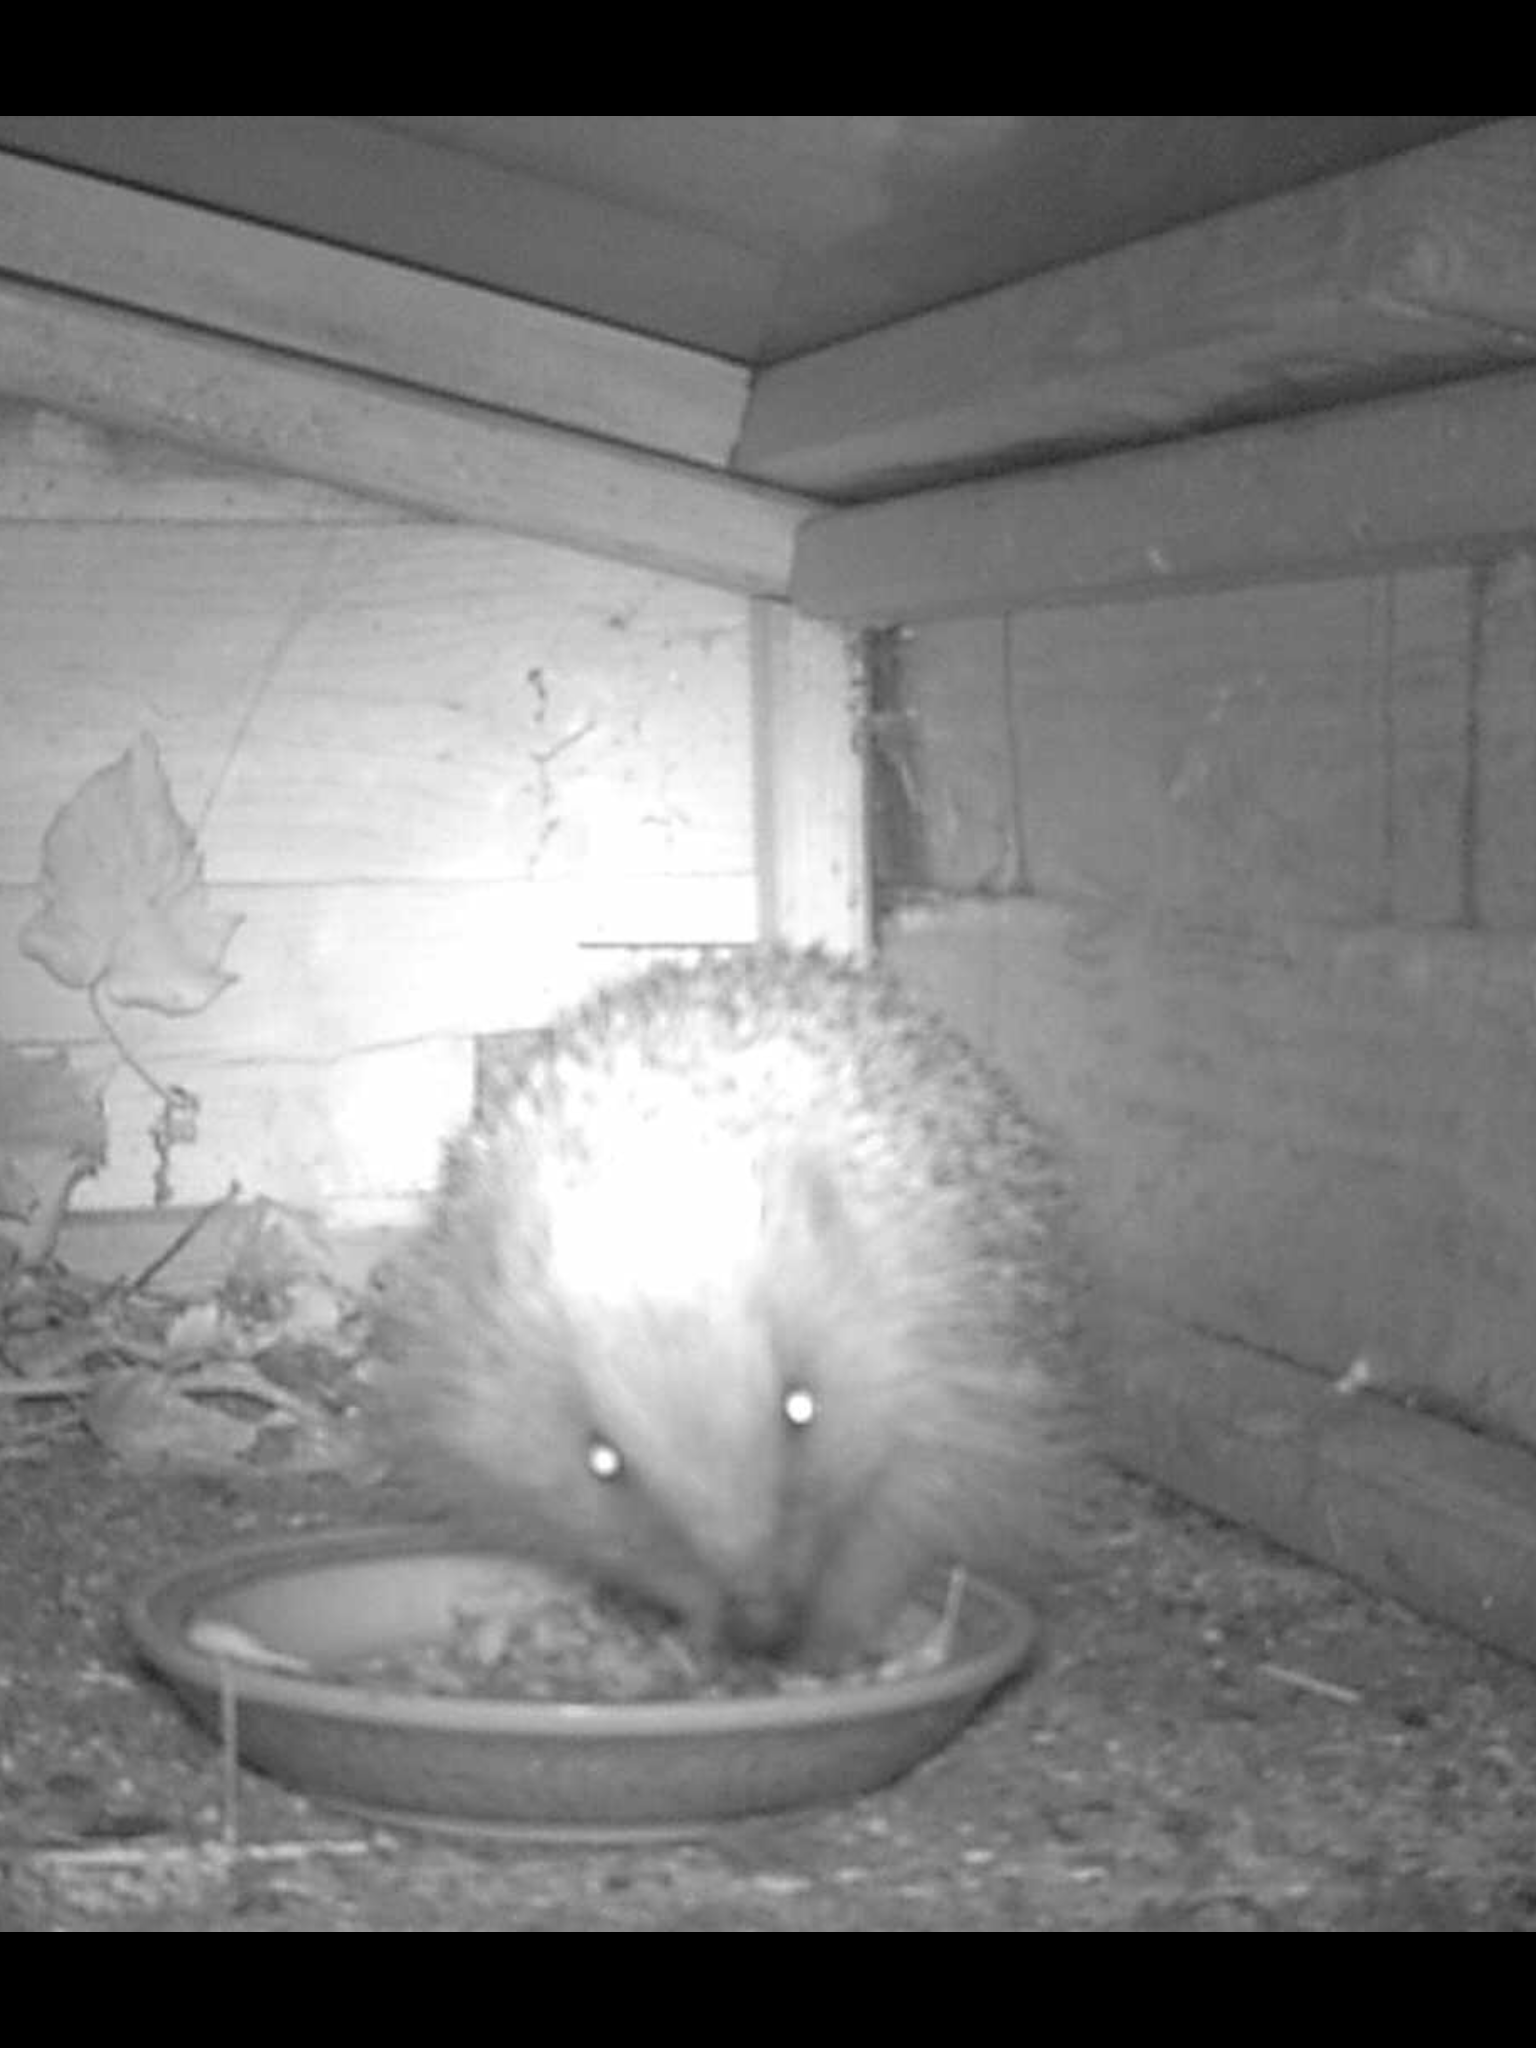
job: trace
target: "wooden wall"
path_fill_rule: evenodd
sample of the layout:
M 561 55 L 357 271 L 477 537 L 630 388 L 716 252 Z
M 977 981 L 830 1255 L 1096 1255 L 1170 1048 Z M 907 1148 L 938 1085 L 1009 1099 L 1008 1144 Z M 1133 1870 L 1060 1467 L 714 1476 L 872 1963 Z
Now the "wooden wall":
M 754 390 L 744 439 L 761 475 L 845 492 L 799 528 L 790 594 L 812 614 L 856 621 L 877 635 L 871 737 L 882 772 L 871 810 L 893 957 L 996 1050 L 1065 1135 L 1116 1314 L 1103 1349 L 1106 1430 L 1129 1461 L 1174 1487 L 1536 1659 L 1536 513 L 1532 123 L 1518 116 L 1351 178 L 1320 183 L 953 306 L 770 372 Z
M 886 934 L 893 956 L 991 1044 L 1070 1139 L 1103 1261 L 1130 1302 L 1182 1327 L 1374 1387 L 1531 1445 L 1536 1432 L 1536 564 L 1513 551 L 1485 562 L 925 625 L 901 635 L 901 716 L 920 812 L 927 907 L 906 909 Z
M 842 634 L 793 620 L 782 605 L 503 533 L 417 519 L 320 486 L 284 481 L 15 404 L 0 415 L 0 1040 L 29 1048 L 64 1047 L 106 1085 L 111 1160 L 75 1197 L 79 1208 L 139 1208 L 150 1202 L 152 1093 L 107 1047 L 84 998 L 17 951 L 17 934 L 36 907 L 40 841 L 58 807 L 145 731 L 157 740 L 177 808 L 200 839 L 214 909 L 242 919 L 224 962 L 239 980 L 195 1016 L 121 1011 L 123 1034 L 154 1073 L 202 1099 L 198 1141 L 174 1154 L 173 1196 L 189 1204 L 241 1186 L 348 1221 L 390 1213 L 433 1177 L 441 1136 L 469 1108 L 475 1035 L 533 1025 L 603 975 L 651 948 L 751 940 L 767 914 L 783 929 L 854 931 L 862 887 L 853 867 Z M 786 852 L 790 760 L 840 787 Z

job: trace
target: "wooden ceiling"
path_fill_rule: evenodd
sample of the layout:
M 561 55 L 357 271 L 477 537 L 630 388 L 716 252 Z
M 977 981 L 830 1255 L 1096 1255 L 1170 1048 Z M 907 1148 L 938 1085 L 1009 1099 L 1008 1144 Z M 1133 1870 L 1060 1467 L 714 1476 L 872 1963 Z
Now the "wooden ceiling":
M 758 367 L 1361 165 L 1454 132 L 1482 117 L 1451 116 L 0 116 L 0 144 L 178 197 Z
M 172 443 L 248 494 L 253 476 L 299 478 L 343 496 L 505 528 L 866 623 L 1206 582 L 1306 574 L 1536 532 L 1536 116 L 0 116 L 0 456 L 0 515 L 57 517 L 85 486 L 37 464 L 28 439 L 33 412 L 93 423 L 140 475 Z

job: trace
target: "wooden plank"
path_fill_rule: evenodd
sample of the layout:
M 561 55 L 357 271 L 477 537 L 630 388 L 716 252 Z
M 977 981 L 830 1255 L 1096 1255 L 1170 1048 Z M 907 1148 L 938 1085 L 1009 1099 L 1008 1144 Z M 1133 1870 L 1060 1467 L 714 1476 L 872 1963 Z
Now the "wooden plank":
M 749 361 L 784 355 L 1227 208 L 1467 126 L 1476 116 L 1252 116 L 830 115 L 0 116 L 0 137 L 14 147 L 358 248 L 366 248 Z
M 154 436 L 129 432 L 0 398 L 0 520 L 45 523 L 112 521 L 398 524 L 411 517 L 406 511 L 371 498 L 214 459 Z
M 1530 797 L 1536 752 L 1536 639 L 1525 556 L 1486 572 L 1452 567 L 1238 592 L 925 623 L 896 635 L 904 767 L 925 850 L 897 885 L 992 894 L 1026 886 L 1059 898 L 1099 895 L 1231 924 L 1285 917 L 1519 928 L 1536 918 L 1536 853 Z M 1005 635 L 1013 672 L 1010 704 L 996 676 Z
M 1241 934 L 1022 901 L 941 914 L 905 913 L 885 938 L 895 963 L 990 1046 L 1040 1112 L 1064 1133 L 1080 1179 L 1093 1242 L 1118 1288 L 1151 1311 L 1337 1376 L 1364 1358 L 1376 1385 L 1397 1397 L 1536 1447 L 1536 1268 L 1536 1038 L 1532 1037 L 1530 936 L 1384 929 L 1328 932 L 1291 924 Z
M 236 343 L 197 335 L 143 316 L 110 310 L 35 287 L 0 285 L 0 390 L 48 407 L 167 436 L 213 453 L 454 518 L 480 522 L 744 591 L 783 593 L 803 502 L 685 465 Z
M 1477 789 L 1483 771 L 1473 745 L 1477 657 L 1476 646 L 1480 572 L 1464 568 L 1443 568 L 1393 576 L 1382 589 L 1384 646 L 1379 697 L 1384 741 L 1387 884 L 1381 912 L 1408 926 L 1477 923 L 1472 877 L 1478 862 Z
M 890 661 L 897 674 L 893 707 L 873 741 L 892 787 L 892 800 L 908 815 L 898 869 L 880 878 L 895 889 L 1008 894 L 1032 886 L 1026 867 L 1020 782 L 1021 751 L 1015 729 L 1009 656 L 1009 622 L 996 616 L 941 621 L 895 635 Z
M 1278 917 L 1361 922 L 1394 915 L 1413 923 L 1456 921 L 1462 915 L 1470 623 L 1467 572 L 1436 568 L 1415 573 L 1166 598 L 1157 603 L 1021 612 L 1010 620 L 1019 803 L 1027 869 L 1038 891 L 1063 898 L 1096 894 L 1207 920 L 1244 924 Z M 913 644 L 953 629 L 943 625 L 916 630 Z
M 189 323 L 202 331 L 245 340 L 712 467 L 724 466 L 746 402 L 747 372 L 713 357 L 530 303 L 36 162 L 0 153 L 0 268 L 12 276 Z
M 1523 542 L 1536 528 L 1536 373 L 1522 370 L 1268 426 L 1217 433 L 1176 446 L 1099 457 L 1047 471 L 934 491 L 810 518 L 800 530 L 790 595 L 812 615 L 865 624 L 1344 574 L 1440 555 L 1469 558 Z
M 1469 840 L 1475 851 L 1475 868 L 1470 880 L 1469 916 L 1493 929 L 1536 930 L 1536 669 L 1536 558 L 1525 552 L 1491 565 L 1476 581 L 1475 652 L 1471 712 L 1474 763 Z
M 155 1282 L 191 1298 L 218 1290 L 251 1222 L 255 1198 L 221 1207 L 214 1216 L 190 1205 L 174 1204 L 155 1210 L 94 1209 L 68 1216 L 60 1236 L 59 1258 L 71 1272 L 103 1281 L 134 1278 L 159 1259 L 190 1224 L 199 1225 Z M 307 1237 L 320 1237 L 327 1274 L 340 1286 L 362 1293 L 380 1259 L 397 1246 L 404 1230 L 421 1217 L 422 1202 L 418 1194 L 349 1203 L 350 1221 L 344 1226 L 327 1228 L 313 1212 L 298 1212 Z
M 1149 1318 L 1124 1318 L 1109 1346 L 1100 1378 L 1107 1437 L 1122 1462 L 1195 1501 L 1509 1653 L 1536 1662 L 1536 1460 L 1531 1454 L 1311 1373 L 1252 1349 Z
M 1357 580 L 1013 616 L 1010 631 L 1022 831 L 1028 872 L 1041 894 L 1066 899 L 1094 896 L 1225 922 L 1300 915 L 1340 921 L 1378 916 L 1387 890 L 1384 750 L 1379 701 L 1388 654 L 1384 620 L 1391 596 L 1379 584 Z
M 858 751 L 852 653 L 843 636 L 798 618 L 785 606 L 761 600 L 753 603 L 751 640 L 754 712 L 754 807 L 761 934 L 800 944 L 821 943 L 839 952 L 861 954 L 867 949 L 869 910 L 862 759 Z
M 750 249 L 720 234 L 598 192 L 486 162 L 459 148 L 437 148 L 355 116 L 26 116 L 0 116 L 0 138 L 13 148 L 309 235 L 330 246 L 360 250 L 611 322 L 617 305 L 634 331 L 671 335 L 699 348 L 748 359 L 765 325 L 782 265 L 781 249 Z
M 179 809 L 199 829 L 213 879 L 227 885 L 320 881 L 739 876 L 752 870 L 751 730 L 746 607 L 736 595 L 505 535 L 443 527 L 344 528 L 88 526 L 11 528 L 0 551 L 0 879 L 30 886 L 50 815 L 145 728 L 158 735 Z
M 757 934 L 757 878 L 746 868 L 736 876 L 637 877 L 596 872 L 583 881 L 459 882 L 344 882 L 210 889 L 214 914 L 241 918 L 223 963 L 238 979 L 196 1015 L 170 1017 L 142 1008 L 118 1013 L 118 1023 L 139 1057 L 174 1080 L 177 1062 L 230 1058 L 329 1056 L 438 1035 L 489 1033 L 538 1027 L 553 1008 L 586 992 L 593 971 L 582 950 L 751 943 Z M 20 931 L 39 903 L 31 889 L 0 887 L 0 1042 L 74 1046 L 97 1042 L 99 1031 L 83 993 L 59 983 L 16 947 Z
M 757 379 L 734 462 L 740 473 L 815 493 L 865 499 L 993 469 L 1174 436 L 1310 404 L 1336 404 L 1431 379 L 1474 373 L 1536 356 L 1536 119 L 1520 116 L 1246 208 L 1235 209 L 767 368 Z
M 314 1208 L 332 1221 L 381 1212 L 432 1183 L 442 1140 L 470 1112 L 477 1038 L 542 1028 L 555 1013 L 665 949 L 752 942 L 758 932 L 755 877 L 735 881 L 572 891 L 549 885 L 290 889 L 245 896 L 247 915 L 227 958 L 239 978 L 200 1014 L 172 1019 L 139 1009 L 116 1011 L 114 1022 L 141 1067 L 160 1087 L 192 1090 L 201 1101 L 196 1142 L 174 1153 L 175 1200 L 211 1201 L 235 1178 L 247 1191 Z M 9 950 L 22 907 L 13 891 L 0 896 L 0 1013 L 0 1039 L 64 1049 L 89 1086 L 104 1085 L 109 1125 L 109 1164 L 79 1190 L 75 1206 L 94 1210 L 150 1206 L 156 1162 L 149 1135 L 158 1107 L 154 1093 L 101 1035 L 85 1000 Z M 220 910 L 242 900 L 238 892 L 216 892 Z
M 194 1207 L 216 1200 L 236 1181 L 247 1197 L 263 1196 L 315 1211 L 330 1223 L 357 1222 L 415 1197 L 436 1178 L 444 1134 L 467 1120 L 473 1099 L 473 1045 L 466 1037 L 424 1040 L 334 1057 L 179 1062 L 174 1080 L 199 1098 L 196 1142 L 174 1148 L 170 1169 L 171 1200 Z M 76 1211 L 146 1209 L 153 1203 L 158 1162 L 150 1135 L 160 1107 L 155 1095 L 127 1068 L 101 1061 L 110 1134 L 110 1158 L 101 1173 L 79 1184 L 71 1204 Z

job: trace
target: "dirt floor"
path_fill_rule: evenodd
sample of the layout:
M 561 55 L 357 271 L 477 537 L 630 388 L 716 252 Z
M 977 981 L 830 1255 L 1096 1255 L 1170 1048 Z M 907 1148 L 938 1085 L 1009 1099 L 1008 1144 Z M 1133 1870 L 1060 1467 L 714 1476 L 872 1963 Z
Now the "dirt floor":
M 124 1595 L 139 1578 L 238 1538 L 371 1518 L 387 1504 L 342 1483 L 135 1478 L 78 1429 L 8 1441 L 0 1465 L 0 1926 L 7 1931 L 461 1930 L 465 1931 L 1536 1930 L 1536 1674 L 1129 1482 L 1114 1482 L 1082 1576 L 1056 1621 L 1049 1665 L 903 1782 L 845 1808 L 741 1826 L 692 1845 L 599 1850 L 468 1846 L 372 1830 L 248 1773 L 239 1784 L 237 1854 L 221 1847 L 223 1796 L 218 1751 L 135 1661 L 119 1616 Z

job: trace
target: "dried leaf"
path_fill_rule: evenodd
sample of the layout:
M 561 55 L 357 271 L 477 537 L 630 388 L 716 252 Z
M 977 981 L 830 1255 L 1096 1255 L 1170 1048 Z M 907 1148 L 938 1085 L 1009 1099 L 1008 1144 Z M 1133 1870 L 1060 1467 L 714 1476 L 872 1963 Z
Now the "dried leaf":
M 210 1300 L 188 1302 L 175 1315 L 165 1331 L 164 1342 L 168 1357 L 223 1355 L 233 1346 L 233 1327 L 218 1303 Z
M 331 1418 L 275 1386 L 249 1367 L 220 1365 L 204 1373 L 182 1374 L 173 1379 L 158 1371 L 135 1367 L 110 1372 L 94 1387 L 84 1409 L 89 1428 L 114 1455 L 136 1470 L 332 1472 L 368 1479 L 378 1475 L 362 1429 L 345 1418 Z M 232 1398 L 251 1412 L 234 1415 L 224 1404 Z
M 20 1255 L 27 1266 L 51 1255 L 73 1185 L 102 1166 L 107 1152 L 106 1122 L 99 1097 L 78 1077 L 62 1053 L 39 1058 L 0 1043 L 0 1216 L 21 1221 L 27 1227 Z
M 80 1077 L 62 1051 L 39 1057 L 0 1042 L 0 1153 L 48 1152 L 100 1162 L 105 1154 L 106 1126 L 99 1094 Z
M 90 1430 L 127 1466 L 141 1471 L 155 1468 L 228 1470 L 246 1463 L 259 1435 L 258 1424 L 231 1416 L 209 1404 L 193 1401 L 161 1374 L 145 1368 L 129 1368 L 108 1375 L 93 1392 L 85 1409 Z
M 72 1379 L 113 1353 L 110 1334 L 90 1321 L 15 1335 L 7 1333 L 5 1344 L 6 1367 L 20 1380 L 42 1383 L 54 1380 Z
M 103 989 L 116 1002 L 178 1015 L 200 1011 L 235 978 L 219 965 L 240 918 L 215 914 L 208 904 L 196 838 L 175 809 L 154 738 L 146 733 L 112 765 L 94 774 L 56 814 L 45 835 L 40 886 L 45 904 L 20 933 L 20 948 L 68 986 Z

